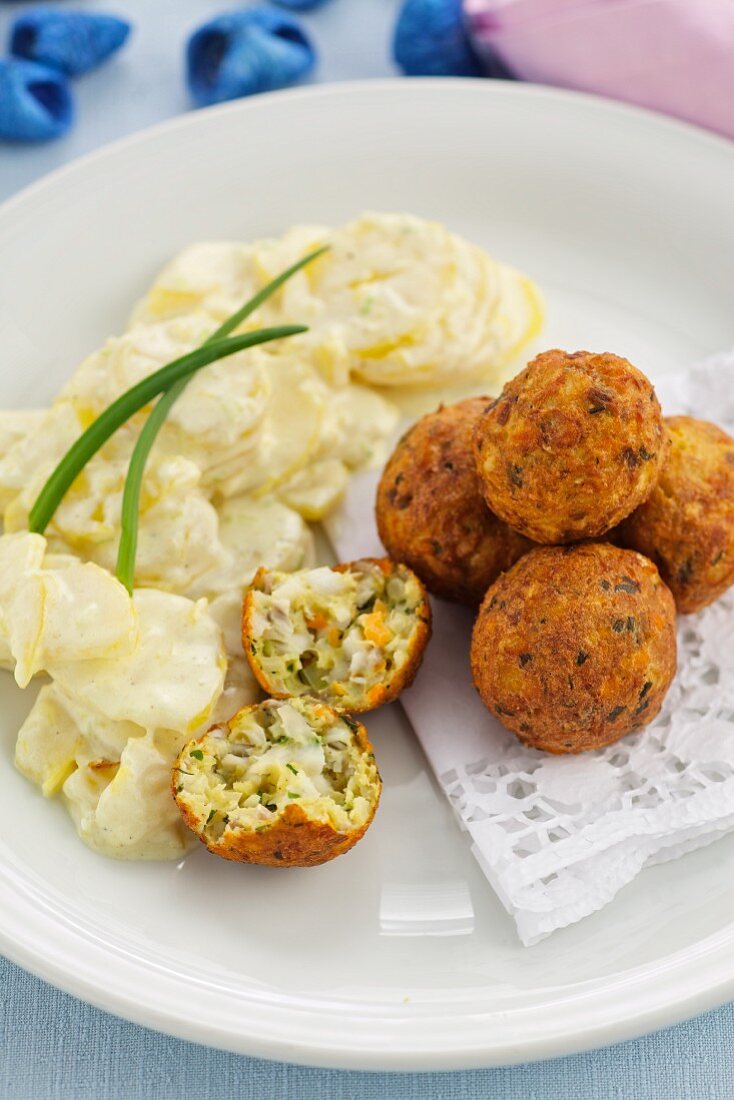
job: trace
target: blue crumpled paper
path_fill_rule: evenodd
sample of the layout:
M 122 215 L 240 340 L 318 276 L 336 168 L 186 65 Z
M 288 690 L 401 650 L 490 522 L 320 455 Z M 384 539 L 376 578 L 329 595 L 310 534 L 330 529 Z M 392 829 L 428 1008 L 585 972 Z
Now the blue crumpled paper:
M 272 0 L 277 6 L 296 12 L 306 12 L 317 9 L 325 4 L 329 0 Z
M 18 17 L 11 27 L 10 50 L 12 54 L 49 66 L 69 76 L 76 76 L 94 69 L 122 47 L 129 35 L 131 28 L 129 22 L 112 15 L 59 8 L 43 5 L 33 7 Z
M 485 75 L 480 60 L 473 50 L 465 28 L 461 0 L 405 0 L 399 12 L 393 36 L 393 55 L 397 64 L 407 76 L 460 76 L 469 77 Z
M 221 15 L 205 24 L 192 35 L 187 45 L 187 79 L 190 92 L 195 102 L 202 106 L 281 88 L 296 81 L 308 73 L 315 66 L 316 52 L 310 40 L 298 23 L 290 16 L 267 7 L 258 6 Z
M 27 60 L 12 58 L 0 58 L 0 139 L 28 142 L 43 141 L 59 137 L 71 127 L 74 117 L 74 106 L 71 90 L 64 76 L 56 71 Z

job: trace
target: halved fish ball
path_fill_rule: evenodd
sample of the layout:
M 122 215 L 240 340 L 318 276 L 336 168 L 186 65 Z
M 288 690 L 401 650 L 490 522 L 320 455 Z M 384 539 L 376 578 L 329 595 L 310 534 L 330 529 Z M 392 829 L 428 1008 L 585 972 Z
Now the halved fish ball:
M 246 595 L 243 610 L 243 646 L 252 670 L 266 693 L 278 697 L 313 695 L 341 709 L 354 712 L 368 711 L 393 699 L 413 680 L 430 636 L 430 610 L 423 584 L 409 568 L 386 559 L 366 559 L 329 568 L 325 567 L 288 574 L 260 569 Z
M 185 745 L 173 770 L 173 794 L 186 823 L 212 853 L 229 860 L 282 867 L 305 867 L 323 863 L 351 849 L 365 833 L 374 816 L 381 794 L 381 781 L 365 726 L 312 697 L 284 700 L 269 700 L 241 709 L 228 723 L 210 729 L 204 736 Z

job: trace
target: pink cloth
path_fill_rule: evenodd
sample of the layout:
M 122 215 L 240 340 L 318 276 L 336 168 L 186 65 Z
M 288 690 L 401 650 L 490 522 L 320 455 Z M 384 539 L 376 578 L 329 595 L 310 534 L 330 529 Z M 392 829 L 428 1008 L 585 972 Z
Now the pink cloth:
M 734 138 L 734 0 L 465 0 L 465 10 L 474 45 L 484 57 L 498 56 L 521 79 L 592 92 L 662 111 Z

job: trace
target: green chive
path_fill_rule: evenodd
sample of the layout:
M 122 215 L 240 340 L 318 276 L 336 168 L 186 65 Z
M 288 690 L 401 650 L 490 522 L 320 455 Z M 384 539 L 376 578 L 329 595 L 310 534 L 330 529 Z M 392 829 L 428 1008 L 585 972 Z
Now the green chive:
M 287 763 L 286 766 L 294 775 L 298 775 L 298 770 L 295 766 L 290 763 Z
M 191 376 L 180 380 L 161 396 L 148 418 L 133 449 L 124 488 L 121 515 L 121 531 L 116 570 L 117 577 L 132 595 L 134 585 L 135 562 L 138 538 L 139 505 L 145 468 L 151 450 L 156 438 L 172 407 L 186 388 Z M 312 252 L 284 271 L 264 287 L 218 328 L 204 343 L 205 347 L 228 336 L 295 273 L 328 250 L 324 247 Z
M 199 749 L 196 749 L 191 751 L 189 755 L 194 758 L 202 762 L 204 757 L 203 751 Z
M 205 345 L 163 367 L 132 387 L 112 403 L 90 426 L 72 446 L 50 476 L 34 504 L 29 517 L 29 531 L 43 534 L 61 500 L 84 467 L 121 425 L 158 395 L 166 391 L 175 383 L 211 363 L 257 345 L 307 331 L 303 326 L 280 326 L 250 333 Z
M 208 825 L 216 814 L 216 810 L 212 808 L 210 811 L 206 821 L 207 826 Z
M 123 491 L 121 510 L 121 530 L 116 567 L 116 576 L 132 596 L 134 586 L 135 564 L 138 540 L 138 522 L 140 497 L 147 458 L 158 434 L 172 406 L 186 387 L 190 378 L 182 378 L 159 398 L 142 429 L 131 455 Z
M 289 799 L 296 799 L 301 798 L 299 794 L 291 791 L 287 791 L 287 795 Z

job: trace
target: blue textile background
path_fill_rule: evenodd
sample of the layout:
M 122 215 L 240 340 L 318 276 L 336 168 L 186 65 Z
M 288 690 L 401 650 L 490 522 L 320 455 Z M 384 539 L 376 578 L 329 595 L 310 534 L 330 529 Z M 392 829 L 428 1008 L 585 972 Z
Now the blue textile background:
M 529 1065 L 461 1073 L 403 1074 L 357 1073 L 299 1067 L 227 1054 L 166 1037 L 112 1017 L 50 987 L 0 958 L 0 1097 L 4 1100 L 260 1100 L 730 1100 L 734 1095 L 734 1004 L 646 1038 L 575 1056 Z
M 494 1100 L 730 1100 L 734 1095 L 734 1004 L 644 1039 L 564 1059 L 505 1069 L 446 1074 L 365 1074 L 302 1068 L 230 1055 L 165 1037 L 102 1013 L 54 989 L 0 958 L 0 1100 L 209 1100 L 311 1100 Z M 103 69 L 75 83 L 79 109 L 76 130 L 63 141 L 36 148 L 0 147 L 0 200 L 59 165 L 103 143 L 189 108 L 182 76 L 183 42 L 193 28 L 221 10 L 236 6 L 236 0 L 110 0 L 103 7 L 132 19 L 136 30 L 126 50 Z M 398 0 L 334 0 L 304 19 L 315 40 L 322 60 L 314 78 L 321 81 L 396 75 L 389 59 L 389 36 Z M 18 2 L 0 6 L 0 42 L 5 43 L 12 15 L 28 5 Z M 99 10 L 103 6 L 94 0 L 75 0 L 74 6 Z

